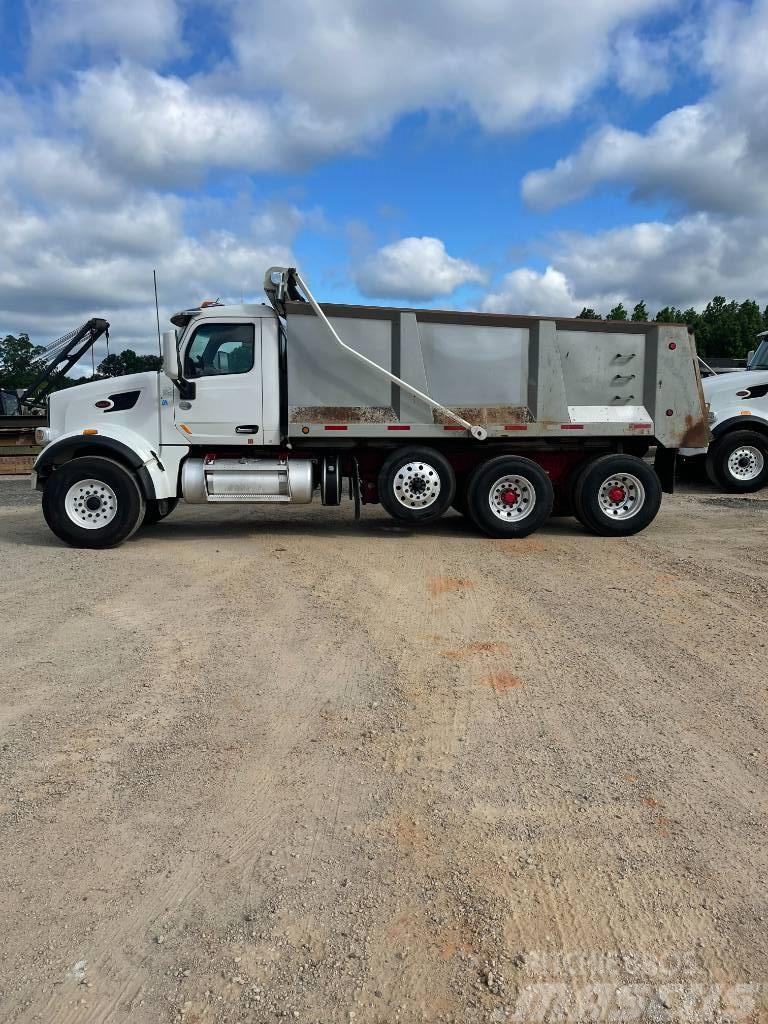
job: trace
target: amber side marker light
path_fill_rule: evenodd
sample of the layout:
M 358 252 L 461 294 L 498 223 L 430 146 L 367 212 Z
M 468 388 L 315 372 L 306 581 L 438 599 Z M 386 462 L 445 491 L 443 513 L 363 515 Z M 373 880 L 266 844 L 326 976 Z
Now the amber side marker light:
M 83 435 L 96 435 L 99 433 L 97 429 L 92 429 L 88 428 L 90 429 L 85 429 L 82 431 Z

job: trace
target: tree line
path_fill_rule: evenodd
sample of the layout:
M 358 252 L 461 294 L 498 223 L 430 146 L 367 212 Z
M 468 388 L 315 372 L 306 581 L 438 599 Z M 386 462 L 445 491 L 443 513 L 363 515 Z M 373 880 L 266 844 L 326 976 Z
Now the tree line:
M 683 311 L 673 306 L 666 306 L 657 312 L 653 322 L 686 324 L 694 330 L 698 354 L 705 358 L 712 357 L 745 358 L 750 351 L 756 348 L 756 335 L 768 330 L 768 305 L 761 311 L 757 301 L 747 300 L 740 303 L 734 300 L 728 302 L 724 296 L 715 296 L 700 313 L 692 307 Z M 645 322 L 651 321 L 644 300 L 634 306 L 631 316 L 621 302 L 606 314 L 605 320 Z M 602 316 L 593 309 L 585 307 L 579 315 L 579 319 L 603 320 Z
M 25 332 L 16 336 L 8 334 L 0 342 L 0 389 L 12 391 L 23 390 L 30 386 L 40 371 L 46 365 L 45 348 L 33 344 Z M 160 369 L 161 357 L 154 355 L 141 355 L 130 349 L 125 349 L 119 353 L 110 354 L 98 363 L 94 374 L 78 377 L 59 376 L 55 387 L 61 389 L 94 380 L 120 376 L 149 370 L 154 371 Z

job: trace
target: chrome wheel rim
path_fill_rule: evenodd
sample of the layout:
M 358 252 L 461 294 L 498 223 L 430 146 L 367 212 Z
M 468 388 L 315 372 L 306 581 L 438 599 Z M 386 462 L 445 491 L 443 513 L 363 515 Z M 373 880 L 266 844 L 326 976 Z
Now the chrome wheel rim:
M 398 469 L 394 481 L 394 495 L 398 502 L 405 507 L 411 509 L 420 509 L 431 507 L 440 495 L 441 487 L 440 476 L 436 468 L 427 462 L 413 461 L 405 464 Z
M 536 493 L 533 483 L 526 477 L 516 474 L 511 474 L 498 479 L 490 487 L 488 499 L 490 509 L 494 516 L 504 522 L 518 522 L 528 517 L 532 512 L 536 504 Z
M 601 485 L 598 492 L 598 502 L 600 509 L 608 518 L 618 520 L 627 520 L 637 515 L 644 505 L 646 498 L 645 488 L 639 478 L 630 473 L 617 473 L 606 479 Z
M 762 451 L 758 448 L 751 445 L 741 445 L 732 452 L 728 459 L 728 471 L 734 479 L 744 482 L 748 482 L 754 480 L 762 473 L 765 462 Z
M 70 521 L 81 528 L 93 530 L 105 527 L 116 517 L 118 505 L 116 495 L 112 488 L 102 481 L 91 479 L 84 479 L 72 485 L 65 496 L 65 511 Z

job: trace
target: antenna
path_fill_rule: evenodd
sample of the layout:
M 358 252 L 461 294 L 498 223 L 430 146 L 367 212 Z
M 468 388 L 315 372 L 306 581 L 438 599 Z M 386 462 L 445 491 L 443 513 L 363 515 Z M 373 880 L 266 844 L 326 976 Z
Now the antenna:
M 158 344 L 159 354 L 162 360 L 162 347 L 159 314 L 156 270 L 153 268 L 153 273 L 154 291 L 156 311 Z

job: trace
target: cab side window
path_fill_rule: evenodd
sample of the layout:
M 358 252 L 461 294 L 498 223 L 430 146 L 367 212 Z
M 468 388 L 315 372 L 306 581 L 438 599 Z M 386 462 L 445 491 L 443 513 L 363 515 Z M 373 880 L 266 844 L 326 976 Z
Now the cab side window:
M 254 324 L 235 324 L 211 323 L 199 326 L 186 350 L 184 362 L 184 375 L 188 380 L 207 376 L 246 373 L 254 367 L 255 345 Z

